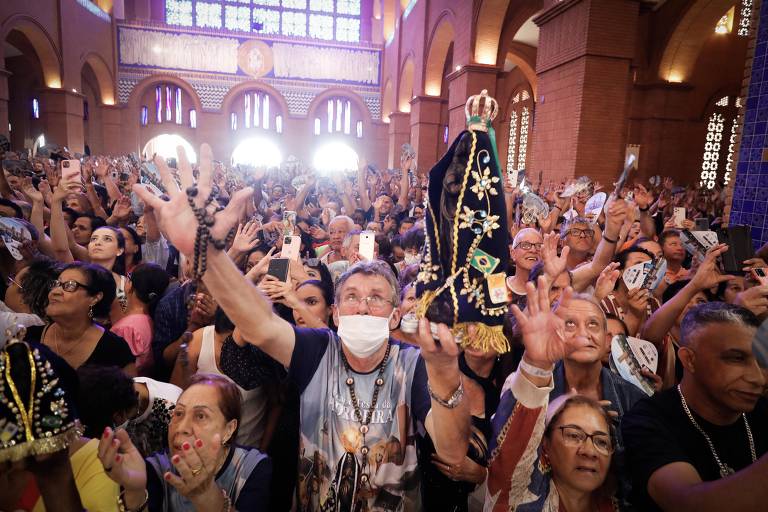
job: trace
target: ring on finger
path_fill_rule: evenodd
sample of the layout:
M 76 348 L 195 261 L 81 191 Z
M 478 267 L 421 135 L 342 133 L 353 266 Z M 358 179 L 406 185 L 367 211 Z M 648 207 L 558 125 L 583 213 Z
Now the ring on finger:
M 197 476 L 202 470 L 203 468 L 202 464 L 201 466 L 195 469 L 191 469 L 191 472 L 193 476 Z

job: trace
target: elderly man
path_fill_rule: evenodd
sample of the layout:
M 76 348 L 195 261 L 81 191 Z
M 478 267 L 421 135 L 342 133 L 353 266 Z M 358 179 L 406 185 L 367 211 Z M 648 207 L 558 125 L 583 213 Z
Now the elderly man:
M 764 511 L 768 500 L 768 455 L 768 403 L 764 397 L 766 386 L 765 346 L 755 337 L 759 320 L 749 311 L 737 306 L 716 302 L 697 306 L 688 312 L 682 322 L 679 355 L 685 370 L 680 385 L 641 401 L 624 419 L 622 426 L 628 464 L 637 496 L 633 501 L 638 510 L 703 511 Z
M 389 269 L 376 262 L 359 263 L 346 272 L 337 286 L 333 317 L 338 326 L 338 334 L 328 329 L 317 330 L 296 328 L 274 313 L 271 304 L 246 280 L 225 253 L 208 246 L 207 269 L 202 280 L 247 341 L 288 369 L 289 376 L 300 389 L 301 446 L 299 503 L 301 510 L 371 510 L 386 502 L 386 509 L 415 509 L 420 499 L 415 447 L 416 434 L 430 435 L 440 457 L 452 465 L 462 462 L 467 451 L 469 434 L 469 412 L 458 365 L 458 347 L 446 326 L 438 326 L 439 345 L 433 338 L 424 319 L 419 327 L 421 352 L 389 338 L 389 330 L 397 325 L 399 296 L 396 281 Z M 160 225 L 169 240 L 184 254 L 193 254 L 196 243 L 192 228 L 198 223 L 190 202 L 201 208 L 211 189 L 211 147 L 203 145 L 200 152 L 200 181 L 193 186 L 192 171 L 184 155 L 180 155 L 180 176 L 191 195 L 178 190 L 165 163 L 156 161 L 172 201 L 164 202 L 139 186 L 135 188 L 144 201 L 154 206 Z M 221 240 L 236 223 L 250 189 L 237 192 L 225 210 L 216 217 L 210 236 Z
M 517 233 L 513 240 L 510 252 L 511 258 L 515 265 L 515 272 L 513 276 L 507 277 L 506 282 L 507 287 L 511 293 L 512 297 L 511 303 L 516 304 L 521 304 L 526 297 L 525 284 L 528 280 L 530 273 L 533 268 L 541 259 L 541 251 L 543 244 L 543 238 L 539 231 L 533 228 L 524 228 Z
M 329 265 L 332 263 L 344 260 L 345 258 L 342 253 L 342 245 L 347 234 L 354 229 L 354 221 L 349 217 L 345 215 L 338 215 L 331 220 L 328 229 L 330 250 L 323 255 L 320 259 L 324 264 Z

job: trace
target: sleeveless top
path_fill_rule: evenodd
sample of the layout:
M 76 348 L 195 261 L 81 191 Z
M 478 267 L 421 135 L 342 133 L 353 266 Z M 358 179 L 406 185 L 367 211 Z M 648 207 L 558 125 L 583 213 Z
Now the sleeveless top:
M 220 470 L 215 480 L 218 487 L 225 491 L 231 500 L 233 509 L 246 482 L 258 464 L 268 456 L 255 449 L 247 449 L 233 446 L 231 458 L 224 468 Z M 162 512 L 177 512 L 194 510 L 191 502 L 183 496 L 170 484 L 162 476 L 167 472 L 179 475 L 172 463 L 168 452 L 160 452 L 146 459 L 147 465 L 153 468 L 162 485 Z
M 262 386 L 250 390 L 246 390 L 237 385 L 242 397 L 242 407 L 241 420 L 236 437 L 236 443 L 245 446 L 259 446 L 264 431 L 267 400 Z M 209 373 L 221 375 L 231 381 L 232 379 L 222 372 L 216 364 L 215 341 L 215 335 L 214 326 L 210 325 L 203 328 L 202 343 L 197 363 L 198 369 L 197 373 Z
M 120 284 L 116 286 L 116 300 L 119 302 L 122 312 L 125 313 L 127 306 L 127 295 L 125 291 L 125 276 L 121 275 L 120 278 Z

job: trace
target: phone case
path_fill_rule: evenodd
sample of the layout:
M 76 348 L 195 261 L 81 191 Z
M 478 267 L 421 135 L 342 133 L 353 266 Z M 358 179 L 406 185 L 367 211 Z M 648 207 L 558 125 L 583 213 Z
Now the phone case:
M 751 227 L 744 225 L 731 226 L 718 232 L 719 242 L 728 245 L 728 250 L 721 255 L 723 270 L 727 273 L 731 273 L 740 274 L 744 266 L 743 262 L 754 257 L 754 249 L 752 245 L 751 232 Z
M 283 239 L 283 243 L 281 251 L 281 257 L 286 258 L 290 260 L 298 260 L 300 253 L 301 237 L 296 235 L 286 235 Z
M 360 234 L 359 250 L 359 254 L 371 262 L 374 258 L 374 246 L 375 236 L 373 232 L 369 231 L 365 231 Z
M 267 274 L 275 277 L 279 280 L 285 282 L 287 281 L 289 270 L 289 259 L 280 257 L 282 258 L 275 258 L 271 259 L 269 265 L 268 269 Z

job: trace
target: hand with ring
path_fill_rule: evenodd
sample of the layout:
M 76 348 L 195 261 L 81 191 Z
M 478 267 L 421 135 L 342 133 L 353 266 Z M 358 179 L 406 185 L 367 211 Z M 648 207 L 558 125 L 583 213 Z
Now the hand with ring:
M 476 463 L 468 457 L 465 457 L 463 461 L 459 464 L 449 464 L 440 458 L 438 454 L 432 454 L 432 463 L 440 472 L 453 481 L 461 481 L 479 484 L 485 480 L 487 473 L 486 468 Z
M 164 474 L 165 480 L 176 488 L 178 492 L 189 499 L 200 498 L 207 492 L 212 490 L 220 496 L 221 491 L 216 489 L 215 478 L 221 447 L 220 436 L 217 434 L 211 443 L 205 443 L 200 439 L 196 439 L 192 442 L 184 442 L 180 451 L 172 456 L 171 461 L 178 473 L 168 472 Z

